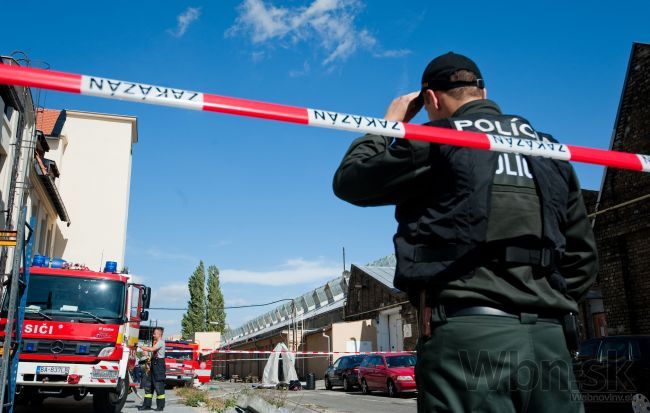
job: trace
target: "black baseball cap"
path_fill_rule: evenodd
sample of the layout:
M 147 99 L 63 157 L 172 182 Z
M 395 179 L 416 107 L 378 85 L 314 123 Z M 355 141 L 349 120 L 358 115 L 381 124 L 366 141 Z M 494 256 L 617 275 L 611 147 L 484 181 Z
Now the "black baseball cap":
M 444 91 L 460 87 L 474 86 L 483 89 L 485 86 L 481 73 L 476 63 L 464 55 L 449 52 L 435 58 L 428 64 L 423 73 L 422 78 L 420 95 L 416 99 L 422 103 L 423 97 L 423 92 L 428 89 Z M 476 75 L 477 79 L 473 81 L 449 81 L 450 77 L 459 70 L 465 70 L 473 72 Z

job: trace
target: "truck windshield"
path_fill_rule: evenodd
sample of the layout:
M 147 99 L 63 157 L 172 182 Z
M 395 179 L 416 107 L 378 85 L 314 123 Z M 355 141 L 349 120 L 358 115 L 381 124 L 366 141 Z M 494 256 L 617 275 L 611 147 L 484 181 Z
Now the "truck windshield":
M 180 360 L 192 360 L 192 352 L 180 351 L 176 350 L 178 349 L 170 348 L 172 349 L 166 350 L 166 352 L 165 357 Z
M 60 320 L 72 319 L 93 322 L 98 322 L 97 318 L 104 320 L 121 319 L 124 312 L 124 302 L 125 284 L 118 281 L 76 277 L 44 275 L 31 275 L 25 312 L 25 317 L 31 319 L 40 318 L 44 319 L 49 318 Z M 6 312 L 7 304 L 5 298 L 2 309 Z

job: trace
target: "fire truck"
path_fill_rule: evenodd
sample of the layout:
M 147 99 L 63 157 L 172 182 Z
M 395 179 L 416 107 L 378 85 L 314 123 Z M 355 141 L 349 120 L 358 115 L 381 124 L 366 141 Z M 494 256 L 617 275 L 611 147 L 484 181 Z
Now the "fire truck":
M 17 375 L 16 402 L 40 405 L 46 397 L 62 397 L 73 396 L 75 400 L 82 400 L 89 392 L 92 396 L 94 411 L 104 413 L 117 413 L 121 411 L 127 398 L 130 382 L 130 371 L 135 364 L 140 322 L 147 320 L 151 294 L 151 289 L 141 284 L 133 283 L 130 275 L 117 273 L 117 263 L 108 262 L 103 272 L 92 271 L 86 268 L 70 266 L 62 260 L 36 256 L 30 274 L 22 337 L 22 346 Z M 7 314 L 7 300 L 5 296 L 0 317 L 0 327 L 3 332 Z M 53 263 L 62 268 L 50 268 Z
M 196 376 L 196 361 L 198 357 L 198 345 L 193 343 L 182 341 L 165 341 L 166 384 L 170 386 L 180 385 L 187 386 L 191 386 Z
M 210 380 L 211 366 L 211 361 L 206 362 L 205 357 L 201 352 L 199 348 L 199 344 L 185 341 L 165 341 L 166 383 L 171 386 L 180 385 L 191 386 L 196 379 L 199 383 L 205 383 Z

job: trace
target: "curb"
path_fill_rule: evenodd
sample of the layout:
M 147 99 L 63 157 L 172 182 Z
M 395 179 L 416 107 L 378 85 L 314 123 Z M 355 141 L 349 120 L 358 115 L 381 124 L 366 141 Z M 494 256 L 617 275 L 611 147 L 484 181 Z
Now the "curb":
M 290 408 L 286 407 L 276 407 L 267 402 L 259 396 L 251 395 L 242 395 L 237 400 L 238 407 L 246 409 L 254 413 L 313 413 L 313 410 L 306 409 L 298 405 L 292 406 Z

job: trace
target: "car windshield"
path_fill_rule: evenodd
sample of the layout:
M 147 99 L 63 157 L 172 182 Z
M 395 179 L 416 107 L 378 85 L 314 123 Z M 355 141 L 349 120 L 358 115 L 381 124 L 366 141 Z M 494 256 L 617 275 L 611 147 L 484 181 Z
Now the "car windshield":
M 364 358 L 365 357 L 359 356 L 353 356 L 349 358 L 348 365 L 350 367 L 356 367 L 360 365 Z
M 170 358 L 180 360 L 192 360 L 192 352 L 183 351 L 179 351 L 175 349 L 170 349 L 172 350 L 166 350 L 165 355 L 166 358 Z
M 401 355 L 399 356 L 392 356 L 386 357 L 386 363 L 388 368 L 401 367 L 410 367 L 415 366 L 416 362 L 416 355 Z
M 124 313 L 124 304 L 125 284 L 118 281 L 99 279 L 64 276 L 40 275 L 30 275 L 28 293 L 25 311 L 25 318 L 32 319 L 40 318 L 45 319 L 49 318 L 63 321 L 69 319 L 82 320 L 90 322 L 96 322 L 100 320 L 107 320 L 121 319 Z M 8 304 L 5 296 L 3 301 L 2 310 L 6 311 Z

